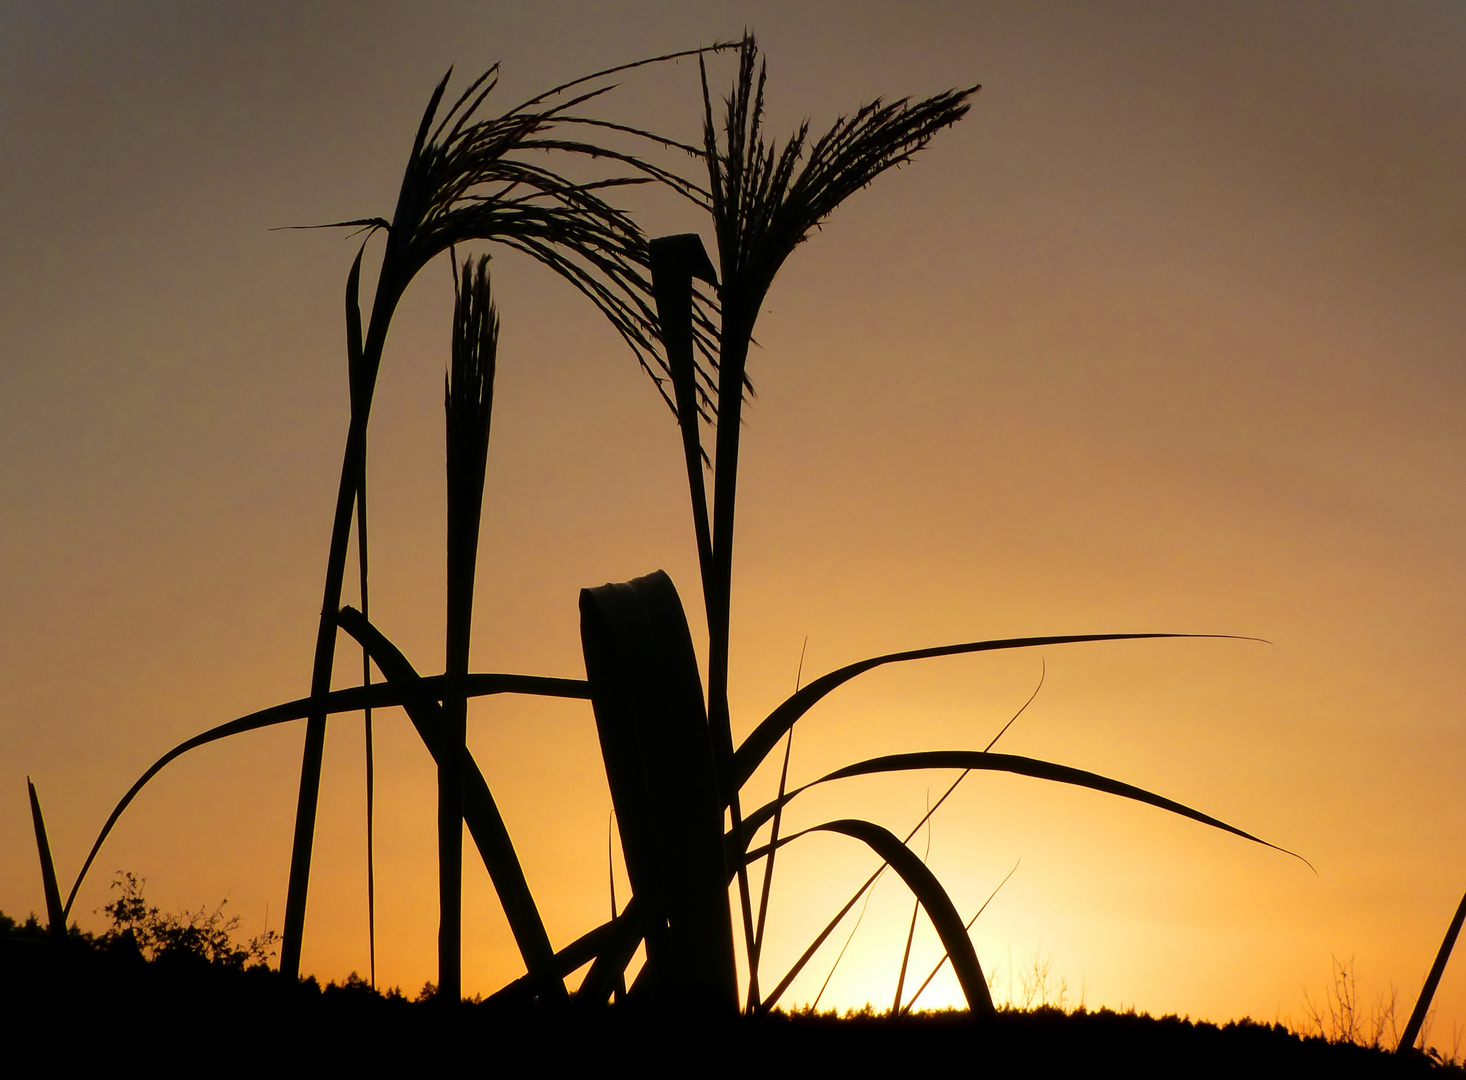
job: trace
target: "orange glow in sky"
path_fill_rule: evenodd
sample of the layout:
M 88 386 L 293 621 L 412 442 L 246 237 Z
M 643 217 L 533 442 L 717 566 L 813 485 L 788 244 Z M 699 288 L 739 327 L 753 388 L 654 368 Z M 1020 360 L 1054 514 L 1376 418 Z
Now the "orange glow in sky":
M 965 918 L 1019 865 L 972 931 L 999 1002 L 1023 998 L 1045 964 L 1050 998 L 1211 1018 L 1296 1019 L 1350 957 L 1366 1003 L 1393 986 L 1411 1003 L 1463 890 L 1466 750 L 1466 363 L 1466 9 L 1451 4 L 779 5 L 598 6 L 17 7 L 0 14 L 0 283 L 0 911 L 44 910 L 23 777 L 35 778 L 66 886 L 117 797 L 164 750 L 207 727 L 306 692 L 347 407 L 340 295 L 356 244 L 338 233 L 270 229 L 389 213 L 422 105 L 449 63 L 463 79 L 502 59 L 504 105 L 595 68 L 756 31 L 769 63 L 770 131 L 781 136 L 808 115 L 817 131 L 865 101 L 983 83 L 969 117 L 842 207 L 788 262 L 760 315 L 741 460 L 731 655 L 733 731 L 740 737 L 793 689 L 805 638 L 804 679 L 878 653 L 986 637 L 1173 630 L 1266 638 L 1109 643 L 927 661 L 865 675 L 829 697 L 795 730 L 792 782 L 880 752 L 983 747 L 1046 675 L 1041 694 L 998 746 L 1148 787 L 1304 855 L 1318 868 L 1150 808 L 1020 777 L 971 775 L 932 821 L 930 863 Z M 581 677 L 577 590 L 666 568 L 680 589 L 705 660 L 697 564 L 676 425 L 601 316 L 543 268 L 502 250 L 492 262 L 503 327 L 474 616 L 474 669 Z M 227 899 L 248 933 L 280 927 L 304 726 L 295 724 L 209 746 L 167 768 L 125 816 L 76 901 L 80 924 L 97 929 L 114 869 L 147 876 L 150 901 L 175 910 Z M 447 268 L 429 267 L 406 298 L 389 340 L 371 422 L 373 618 L 423 671 L 442 669 L 444 538 L 441 400 L 452 298 Z M 503 698 L 473 704 L 468 734 L 558 947 L 606 918 L 608 793 L 587 703 Z M 412 990 L 436 974 L 434 766 L 404 716 L 377 718 L 378 981 Z M 330 721 L 303 970 L 334 979 L 367 967 L 361 719 Z M 875 863 L 852 840 L 816 835 L 785 849 L 776 871 L 763 982 L 775 981 Z M 890 1004 L 912 901 L 884 879 L 820 1007 Z M 954 775 L 852 780 L 801 796 L 786 827 L 862 815 L 904 834 Z M 605 106 L 610 116 L 697 141 L 702 111 L 695 63 L 631 73 Z M 465 854 L 465 988 L 486 994 L 524 970 L 481 863 Z M 670 195 L 627 195 L 647 235 L 710 228 Z M 1441 982 L 1433 1043 L 1466 1022 L 1466 957 Z M 784 1001 L 812 1002 L 847 931 L 842 928 Z M 942 951 L 921 921 L 910 967 L 920 982 Z M 949 970 L 921 998 L 926 1006 L 961 1000 Z M 750 785 L 757 802 L 777 788 L 777 753 Z M 348 686 L 360 655 L 342 646 L 336 679 Z

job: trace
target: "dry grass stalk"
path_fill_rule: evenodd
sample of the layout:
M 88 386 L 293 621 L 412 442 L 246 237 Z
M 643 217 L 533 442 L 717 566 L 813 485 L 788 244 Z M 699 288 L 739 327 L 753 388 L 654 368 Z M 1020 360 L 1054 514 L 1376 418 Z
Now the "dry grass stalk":
M 354 264 L 347 288 L 348 355 L 352 381 L 352 408 L 332 530 L 313 667 L 311 697 L 322 701 L 330 691 L 336 629 L 354 502 L 363 482 L 368 418 L 378 370 L 396 306 L 417 272 L 454 245 L 478 240 L 503 244 L 545 263 L 601 309 L 650 374 L 656 335 L 645 273 L 645 242 L 631 219 L 601 198 L 602 190 L 650 179 L 654 170 L 639 176 L 612 175 L 586 182 L 571 181 L 540 162 L 547 154 L 601 160 L 636 168 L 636 159 L 564 133 L 579 121 L 571 110 L 611 88 L 607 85 L 571 95 L 589 82 L 635 65 L 626 65 L 570 82 L 488 119 L 479 111 L 497 84 L 497 65 L 472 82 L 439 120 L 448 74 L 434 90 L 414 140 L 393 215 L 337 223 L 387 233 L 370 316 L 363 336 L 358 291 L 361 255 Z M 325 712 L 317 708 L 307 720 L 280 965 L 289 975 L 298 975 L 325 734 Z
M 456 292 L 450 372 L 445 380 L 447 487 L 447 599 L 445 672 L 451 687 L 468 675 L 474 587 L 497 354 L 498 322 L 491 294 L 486 255 L 476 263 L 465 260 Z M 452 691 L 443 699 L 444 757 L 438 768 L 438 812 L 440 904 L 439 951 L 439 995 L 442 1001 L 455 1004 L 461 999 L 462 879 L 463 792 L 467 697 L 460 691 Z
M 738 73 L 721 124 L 716 123 L 703 69 L 704 159 L 708 172 L 709 205 L 717 241 L 720 315 L 718 346 L 717 426 L 709 569 L 704 571 L 703 587 L 709 632 L 708 709 L 716 763 L 735 832 L 741 832 L 740 786 L 743 778 L 734 779 L 734 756 L 728 702 L 728 660 L 732 562 L 742 399 L 747 381 L 746 363 L 758 313 L 776 274 L 797 245 L 844 200 L 886 170 L 911 159 L 938 131 L 965 116 L 973 89 L 949 91 L 921 101 L 871 102 L 811 142 L 806 124 L 778 151 L 764 141 L 762 125 L 765 76 L 754 39 L 745 35 L 740 48 Z M 755 933 L 746 869 L 740 863 L 737 874 L 746 953 L 754 956 Z M 684 432 L 692 420 L 683 416 Z

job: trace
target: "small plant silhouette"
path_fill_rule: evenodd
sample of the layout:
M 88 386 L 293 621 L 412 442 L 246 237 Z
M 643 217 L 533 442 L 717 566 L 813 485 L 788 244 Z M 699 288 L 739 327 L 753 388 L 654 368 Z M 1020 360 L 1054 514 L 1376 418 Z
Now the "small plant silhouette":
M 136 948 L 148 961 L 192 959 L 236 970 L 267 965 L 279 941 L 279 933 L 269 929 L 242 942 L 233 939 L 241 921 L 238 915 L 226 917 L 223 910 L 228 901 L 223 899 L 212 911 L 202 905 L 197 911 L 165 912 L 148 904 L 143 892 L 146 881 L 130 872 L 119 871 L 111 884 L 118 895 L 101 909 L 110 921 L 110 927 L 97 943 L 104 947 L 122 946 Z

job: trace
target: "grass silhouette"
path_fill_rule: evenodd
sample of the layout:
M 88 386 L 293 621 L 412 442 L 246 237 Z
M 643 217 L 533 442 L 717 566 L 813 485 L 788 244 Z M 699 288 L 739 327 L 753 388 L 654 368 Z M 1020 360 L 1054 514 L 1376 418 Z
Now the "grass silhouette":
M 393 215 L 335 223 L 368 231 L 347 276 L 345 308 L 351 410 L 331 535 L 310 695 L 221 724 L 169 750 L 128 790 L 109 816 L 62 905 L 34 788 L 31 797 L 52 930 L 62 934 L 80 885 L 120 815 L 157 771 L 192 748 L 266 727 L 305 719 L 305 736 L 279 970 L 291 985 L 298 980 L 327 717 L 401 706 L 437 765 L 439 880 L 438 1005 L 462 1001 L 462 831 L 467 827 L 502 905 L 527 973 L 489 998 L 496 1007 L 568 1002 L 567 976 L 589 964 L 573 1000 L 594 1007 L 618 997 L 669 1011 L 697 1006 L 709 1014 L 770 1017 L 789 986 L 878 876 L 888 868 L 911 890 L 941 941 L 973 1018 L 992 1026 L 1000 1017 L 965 923 L 945 888 L 908 843 L 969 772 L 997 771 L 1088 789 L 1146 804 L 1283 852 L 1250 832 L 1151 791 L 1063 764 L 984 750 L 943 750 L 871 757 L 798 784 L 788 775 L 794 725 L 852 678 L 886 665 L 947 656 L 1105 641 L 1214 636 L 1155 633 L 1060 635 L 974 641 L 889 653 L 845 665 L 799 685 L 735 746 L 728 704 L 731 591 L 740 434 L 757 316 L 783 264 L 844 200 L 912 157 L 969 111 L 977 87 L 864 105 L 816 137 L 802 124 L 784 144 L 767 142 L 763 127 L 766 74 L 751 35 L 737 44 L 737 72 L 720 116 L 714 112 L 704 57 L 714 46 L 596 72 L 487 118 L 498 69 L 486 71 L 445 108 L 446 75 L 422 113 Z M 499 337 L 485 254 L 458 260 L 457 248 L 496 243 L 528 254 L 557 272 L 606 316 L 675 413 L 688 482 L 709 645 L 704 682 L 680 595 L 663 571 L 583 590 L 578 600 L 585 680 L 472 672 L 468 647 Z M 447 494 L 447 605 L 443 675 L 424 675 L 367 616 L 366 469 L 368 419 L 394 310 L 418 272 L 445 253 L 454 261 L 453 345 L 445 389 Z M 590 700 L 632 893 L 623 909 L 559 950 L 553 947 L 495 799 L 465 743 L 468 699 L 503 692 Z M 768 993 L 759 978 L 776 853 L 814 832 L 857 840 L 881 858 L 881 866 Z M 957 780 L 904 839 L 877 822 L 845 817 L 785 833 L 784 807 L 815 786 L 860 776 L 931 769 L 959 771 Z M 701 67 L 703 143 L 695 147 L 583 113 L 627 67 L 695 54 Z M 717 249 L 711 256 L 696 233 L 649 239 L 608 197 L 630 183 L 660 185 L 706 210 Z M 589 137 L 630 137 L 653 149 L 693 155 L 706 172 L 705 182 Z M 340 631 L 363 649 L 363 686 L 331 691 L 332 664 Z M 784 757 L 776 799 L 745 810 L 743 788 L 783 741 Z M 374 234 L 383 233 L 382 259 L 368 316 L 360 302 L 363 255 Z M 362 609 L 342 605 L 343 581 L 353 525 L 358 535 Z M 937 971 L 902 1005 L 910 938 L 891 1014 L 899 1022 Z M 604 171 L 573 182 L 550 167 L 575 161 Z M 761 895 L 753 902 L 748 867 L 766 859 Z M 646 961 L 627 986 L 632 957 L 644 945 Z M 749 980 L 739 993 L 739 938 Z

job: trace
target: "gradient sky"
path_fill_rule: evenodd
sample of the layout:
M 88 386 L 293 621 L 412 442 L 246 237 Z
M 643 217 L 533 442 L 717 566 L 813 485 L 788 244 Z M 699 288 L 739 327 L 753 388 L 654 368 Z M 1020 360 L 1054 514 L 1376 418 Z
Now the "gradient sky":
M 418 115 L 447 65 L 465 76 L 504 61 L 501 106 L 591 69 L 755 31 L 769 59 L 772 131 L 811 115 L 818 129 L 866 100 L 983 83 L 971 114 L 912 163 L 855 195 L 786 266 L 761 317 L 743 452 L 734 587 L 732 708 L 741 735 L 792 689 L 806 634 L 805 677 L 875 653 L 978 638 L 1050 633 L 1182 631 L 1256 635 L 1272 642 L 1141 642 L 939 660 L 863 676 L 799 725 L 791 770 L 799 780 L 875 752 L 983 746 L 1048 670 L 1042 694 L 998 747 L 1101 772 L 1188 803 L 1307 856 L 1318 868 L 1144 807 L 1021 778 L 971 777 L 935 819 L 929 859 L 966 915 L 1022 860 L 972 933 L 1003 1002 L 1040 959 L 1070 1000 L 1219 1019 L 1294 1017 L 1350 957 L 1366 1001 L 1396 986 L 1407 1010 L 1464 887 L 1466 480 L 1466 9 L 1459 4 L 680 4 L 35 5 L 0 8 L 0 536 L 0 910 L 44 908 L 22 780 L 35 778 L 67 883 L 116 798 L 159 753 L 211 724 L 305 693 L 347 408 L 340 294 L 355 246 L 341 234 L 269 229 L 389 212 Z M 676 426 L 602 318 L 543 269 L 509 253 L 494 261 L 503 325 L 475 620 L 475 669 L 580 676 L 576 590 L 665 567 L 702 618 Z M 76 902 L 81 925 L 99 929 L 113 869 L 145 874 L 155 904 L 194 908 L 226 897 L 248 933 L 281 924 L 303 726 L 297 724 L 199 750 L 164 771 L 123 820 Z M 445 265 L 424 273 L 395 320 L 372 425 L 373 617 L 423 669 L 441 669 L 443 599 L 442 383 L 452 297 Z M 557 946 L 605 917 L 608 797 L 588 706 L 508 699 L 474 706 L 469 741 L 500 803 Z M 412 990 L 435 974 L 434 772 L 404 717 L 378 722 L 379 980 Z M 367 970 L 361 722 L 348 716 L 330 727 L 303 967 L 325 979 Z M 764 982 L 777 977 L 874 862 L 850 840 L 803 840 L 778 864 Z M 821 1005 L 890 1002 L 911 901 L 885 881 Z M 793 823 L 864 814 L 904 832 L 949 776 L 853 781 L 800 803 Z M 487 993 L 523 970 L 480 863 L 467 859 L 465 987 Z M 629 75 L 607 111 L 691 140 L 701 123 L 695 65 Z M 668 196 L 631 199 L 649 235 L 707 227 Z M 1433 1042 L 1466 1023 L 1466 958 L 1442 982 Z M 785 1001 L 812 1000 L 832 958 L 817 960 Z M 924 973 L 940 950 L 923 926 L 912 967 Z M 923 1003 L 958 999 L 948 978 Z

